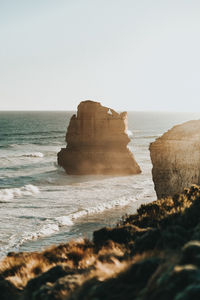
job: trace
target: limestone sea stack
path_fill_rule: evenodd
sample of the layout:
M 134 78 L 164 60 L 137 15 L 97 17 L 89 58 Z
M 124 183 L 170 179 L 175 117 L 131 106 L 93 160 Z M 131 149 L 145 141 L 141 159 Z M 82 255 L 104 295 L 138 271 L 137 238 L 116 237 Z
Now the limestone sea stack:
M 186 188 L 191 186 L 191 184 L 196 184 L 200 185 L 200 120 L 193 120 L 173 127 L 173 128 L 164 134 L 154 142 L 150 144 L 150 154 L 153 166 L 152 175 L 155 187 L 155 190 L 159 199 L 167 196 L 172 196 L 183 191 Z
M 91 101 L 84 101 L 79 104 L 77 115 L 72 116 L 67 130 L 66 137 L 67 146 L 58 153 L 58 164 L 64 168 L 68 174 L 74 175 L 95 174 L 125 175 L 132 174 L 137 174 L 141 172 L 141 170 L 132 153 L 127 147 L 130 140 L 126 132 L 127 128 L 127 112 L 117 113 L 112 109 L 103 106 L 98 102 Z

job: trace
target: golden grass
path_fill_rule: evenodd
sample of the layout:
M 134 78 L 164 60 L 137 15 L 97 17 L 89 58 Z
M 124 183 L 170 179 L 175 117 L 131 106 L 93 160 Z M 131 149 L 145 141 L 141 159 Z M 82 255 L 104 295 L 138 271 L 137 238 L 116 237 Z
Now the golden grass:
M 100 282 L 105 281 L 110 278 L 115 278 L 121 273 L 126 272 L 130 265 L 156 257 L 174 264 L 178 259 L 180 248 L 173 252 L 168 248 L 158 248 L 146 249 L 149 240 L 147 239 L 141 247 L 142 251 L 135 251 L 135 244 L 137 247 L 137 241 L 127 239 L 123 244 L 123 235 L 127 234 L 136 239 L 144 236 L 152 232 L 152 228 L 163 233 L 161 229 L 163 222 L 165 222 L 165 228 L 172 226 L 176 216 L 179 216 L 180 223 L 186 220 L 190 220 L 189 216 L 193 214 L 193 211 L 198 213 L 197 208 L 192 208 L 192 204 L 200 202 L 200 190 L 198 186 L 193 186 L 189 189 L 185 189 L 183 194 L 178 195 L 171 198 L 157 200 L 149 204 L 143 205 L 138 209 L 137 214 L 124 217 L 115 229 L 118 229 L 121 236 L 122 243 L 117 243 L 112 240 L 112 235 L 110 240 L 107 240 L 99 246 L 93 242 L 87 239 L 83 239 L 49 247 L 41 252 L 19 253 L 11 253 L 0 261 L 0 277 L 10 282 L 13 286 L 22 291 L 24 290 L 30 280 L 58 265 L 62 266 L 64 270 L 76 270 L 75 274 L 68 276 L 68 280 L 72 287 L 76 285 L 80 286 L 85 282 L 94 278 Z M 68 295 L 66 291 L 60 288 L 59 295 L 60 299 L 65 299 Z M 112 234 L 113 230 L 108 228 L 105 234 Z M 100 239 L 104 240 L 104 235 L 100 235 Z M 166 267 L 163 264 L 159 270 Z M 53 283 L 49 283 L 49 287 L 53 286 Z M 120 230 L 124 226 L 125 231 Z M 193 226 L 198 226 L 195 222 Z M 196 219 L 198 223 L 198 215 Z M 162 238 L 166 238 L 163 234 Z M 113 234 L 118 234 L 118 231 Z

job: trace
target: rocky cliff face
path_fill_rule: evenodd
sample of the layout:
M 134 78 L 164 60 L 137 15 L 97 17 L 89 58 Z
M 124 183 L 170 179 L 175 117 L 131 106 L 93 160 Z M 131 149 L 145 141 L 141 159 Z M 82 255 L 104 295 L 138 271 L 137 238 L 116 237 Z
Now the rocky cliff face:
M 200 120 L 194 120 L 175 126 L 150 145 L 150 153 L 153 166 L 152 173 L 155 188 L 158 198 L 169 196 L 183 191 L 184 188 L 188 187 L 192 184 L 200 184 Z
M 136 174 L 141 172 L 140 168 L 134 158 L 133 155 L 127 147 L 130 140 L 126 132 L 127 126 L 127 113 L 123 112 L 119 114 L 113 110 L 102 106 L 100 103 L 91 101 L 84 101 L 79 104 L 77 115 L 73 115 L 69 124 L 66 136 L 67 148 L 62 148 L 58 155 L 58 164 L 64 168 L 68 174 L 110 174 L 115 175 Z

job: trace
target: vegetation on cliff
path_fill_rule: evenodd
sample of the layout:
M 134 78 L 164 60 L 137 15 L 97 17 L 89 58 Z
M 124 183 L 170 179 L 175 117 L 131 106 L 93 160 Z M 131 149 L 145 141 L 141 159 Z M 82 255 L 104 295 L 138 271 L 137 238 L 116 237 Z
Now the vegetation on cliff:
M 200 297 L 200 187 L 192 186 L 181 194 L 155 201 L 149 204 L 143 205 L 139 208 L 136 214 L 124 217 L 115 228 L 103 228 L 94 232 L 93 241 L 85 239 L 51 247 L 41 252 L 23 253 L 9 253 L 0 263 L 0 290 L 1 300 L 7 299 L 28 300 L 45 300 L 60 299 L 64 300 L 117 299 L 132 299 L 143 300 L 172 299 L 179 300 L 196 299 Z

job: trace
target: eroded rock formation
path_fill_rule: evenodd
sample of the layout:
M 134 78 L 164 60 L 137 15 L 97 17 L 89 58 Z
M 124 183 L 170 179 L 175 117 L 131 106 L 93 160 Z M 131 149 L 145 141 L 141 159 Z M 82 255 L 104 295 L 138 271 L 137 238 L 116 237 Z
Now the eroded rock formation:
M 183 189 L 188 187 L 192 184 L 200 184 L 200 120 L 194 120 L 175 126 L 150 145 L 150 153 L 153 166 L 152 173 L 155 188 L 158 198 L 169 196 L 183 191 Z
M 92 101 L 84 101 L 79 104 L 77 115 L 73 115 L 69 124 L 66 136 L 67 148 L 62 148 L 58 155 L 58 164 L 64 168 L 68 174 L 74 174 L 78 175 L 89 174 L 108 174 L 117 175 L 136 174 L 141 172 L 140 168 L 134 158 L 132 152 L 126 147 L 130 140 L 126 132 L 127 126 L 127 113 L 123 112 L 119 114 L 113 110 L 102 106 L 100 103 Z

